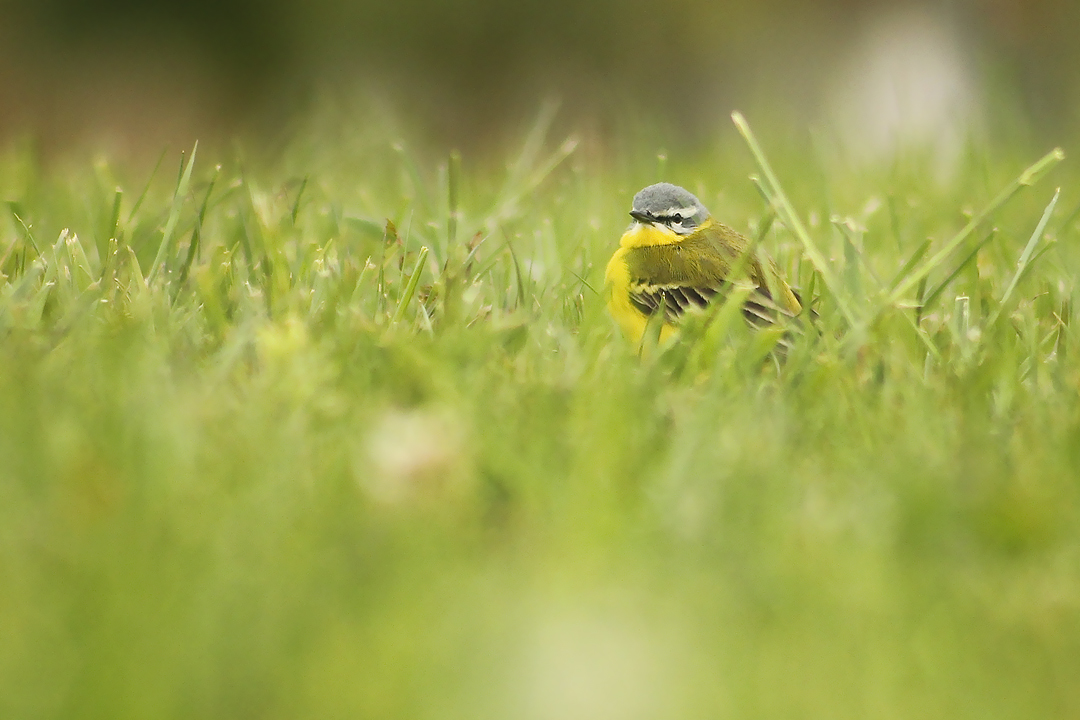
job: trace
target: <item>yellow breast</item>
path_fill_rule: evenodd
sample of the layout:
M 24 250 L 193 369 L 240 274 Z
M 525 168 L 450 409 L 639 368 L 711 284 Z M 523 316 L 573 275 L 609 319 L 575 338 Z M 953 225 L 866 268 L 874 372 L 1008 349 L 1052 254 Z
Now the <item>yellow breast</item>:
M 620 247 L 626 249 L 651 246 L 675 244 L 681 242 L 684 238 L 668 228 L 663 228 L 653 225 L 634 223 L 627 230 L 620 239 Z
M 638 345 L 645 333 L 650 318 L 631 302 L 630 295 L 631 279 L 625 255 L 632 248 L 654 245 L 669 244 L 680 241 L 681 237 L 669 230 L 664 231 L 652 226 L 635 223 L 624 234 L 620 241 L 620 246 L 614 253 L 607 266 L 605 277 L 608 309 L 628 339 Z M 674 327 L 664 324 L 660 331 L 660 341 L 665 342 L 674 332 Z

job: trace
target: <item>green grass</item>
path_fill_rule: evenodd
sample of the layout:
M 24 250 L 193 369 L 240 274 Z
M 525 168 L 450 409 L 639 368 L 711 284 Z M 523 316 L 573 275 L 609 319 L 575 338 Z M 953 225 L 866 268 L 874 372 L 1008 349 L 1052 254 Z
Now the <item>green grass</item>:
M 664 156 L 636 141 L 600 147 L 552 138 L 547 110 L 517 150 L 493 162 L 416 150 L 377 122 L 342 133 L 303 132 L 274 159 L 203 148 L 165 155 L 155 174 L 100 162 L 43 163 L 29 145 L 10 148 L 0 165 L 0 476 L 0 716 L 7 718 L 1060 718 L 1080 715 L 1080 372 L 1076 311 L 1080 262 L 1076 174 L 1067 164 L 1039 182 L 1060 156 L 1018 158 L 1000 148 L 970 148 L 950 181 L 928 181 L 933 160 L 913 150 L 888 167 L 856 169 L 788 140 L 720 127 L 717 148 Z M 629 198 L 659 173 L 693 190 L 727 223 L 757 235 L 818 312 L 820 332 L 795 335 L 782 362 L 769 353 L 778 336 L 748 331 L 730 306 L 689 327 L 683 342 L 639 360 L 603 310 L 603 268 L 625 224 Z

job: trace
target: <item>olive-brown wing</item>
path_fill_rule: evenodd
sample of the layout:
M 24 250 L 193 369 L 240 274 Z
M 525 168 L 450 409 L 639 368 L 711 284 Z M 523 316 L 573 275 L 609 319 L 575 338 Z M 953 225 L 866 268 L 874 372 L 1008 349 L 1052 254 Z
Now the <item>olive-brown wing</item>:
M 724 295 L 730 288 L 729 272 L 748 245 L 747 239 L 725 226 L 714 224 L 702 231 L 695 233 L 678 243 L 640 247 L 630 250 L 626 258 L 630 279 L 630 298 L 633 305 L 648 317 L 663 309 L 665 322 L 674 323 L 686 311 L 705 308 L 717 295 Z M 745 265 L 745 276 L 755 287 L 744 303 L 743 312 L 747 319 L 756 325 L 776 322 L 779 315 L 794 314 L 774 302 L 757 258 L 749 258 Z

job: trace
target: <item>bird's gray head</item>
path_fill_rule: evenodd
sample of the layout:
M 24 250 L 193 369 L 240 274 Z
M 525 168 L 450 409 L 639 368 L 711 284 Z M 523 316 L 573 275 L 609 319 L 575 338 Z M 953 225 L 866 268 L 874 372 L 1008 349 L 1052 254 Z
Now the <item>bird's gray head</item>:
M 670 183 L 662 182 L 644 188 L 635 195 L 630 215 L 638 222 L 667 227 L 678 234 L 685 235 L 691 233 L 711 215 L 698 198 L 682 187 Z

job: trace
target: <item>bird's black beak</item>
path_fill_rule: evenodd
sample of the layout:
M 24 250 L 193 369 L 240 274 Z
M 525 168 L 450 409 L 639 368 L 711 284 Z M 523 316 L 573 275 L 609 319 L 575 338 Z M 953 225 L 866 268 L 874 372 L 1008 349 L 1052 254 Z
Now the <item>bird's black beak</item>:
M 649 213 L 635 210 L 631 210 L 629 214 L 634 219 L 640 222 L 648 224 L 653 222 L 654 218 Z

